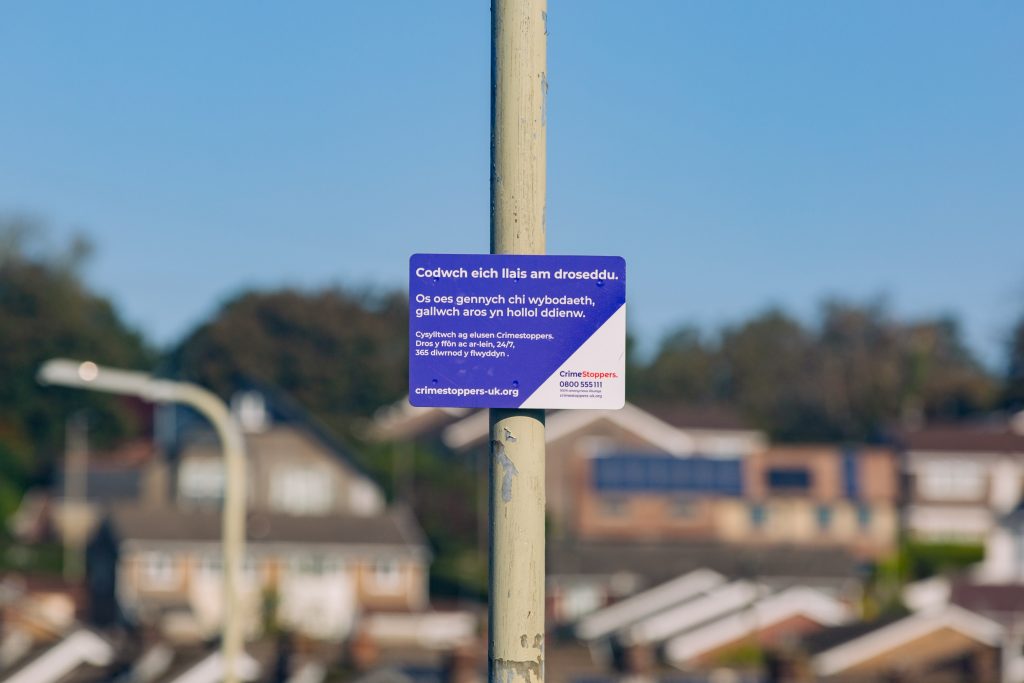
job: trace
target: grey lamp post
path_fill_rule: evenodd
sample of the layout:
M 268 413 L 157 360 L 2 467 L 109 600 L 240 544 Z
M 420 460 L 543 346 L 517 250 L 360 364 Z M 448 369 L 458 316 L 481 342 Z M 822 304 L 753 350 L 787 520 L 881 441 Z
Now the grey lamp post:
M 211 422 L 221 443 L 225 462 L 226 479 L 222 523 L 222 538 L 225 606 L 222 639 L 225 683 L 239 683 L 237 666 L 243 646 L 243 631 L 239 589 L 245 534 L 246 467 L 243 437 L 226 404 L 213 393 L 194 384 L 155 378 L 145 373 L 102 367 L 90 361 L 83 362 L 65 359 L 52 359 L 42 365 L 36 378 L 42 385 L 57 385 L 137 397 L 156 403 L 180 403 L 194 408 Z

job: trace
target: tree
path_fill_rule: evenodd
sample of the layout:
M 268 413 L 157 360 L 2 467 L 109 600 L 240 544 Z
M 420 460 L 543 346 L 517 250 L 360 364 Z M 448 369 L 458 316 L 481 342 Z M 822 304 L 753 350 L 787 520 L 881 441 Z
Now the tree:
M 167 366 L 171 372 L 210 387 L 225 397 L 248 381 L 257 380 L 282 388 L 313 414 L 340 433 L 350 435 L 357 420 L 406 394 L 408 308 L 404 296 L 394 293 L 350 292 L 337 287 L 310 292 L 290 289 L 244 293 L 227 302 L 210 320 L 191 333 L 170 355 Z
M 61 249 L 46 242 L 44 228 L 39 222 L 21 217 L 0 218 L 0 341 L 0 451 L 0 514 L 7 512 L 31 478 L 44 475 L 60 450 L 65 419 L 76 410 L 88 409 L 91 437 L 101 444 L 140 430 L 145 417 L 129 402 L 86 392 L 39 387 L 35 377 L 41 362 L 57 356 L 85 358 L 108 364 L 132 368 L 148 368 L 154 358 L 141 336 L 121 321 L 110 301 L 89 291 L 80 273 L 92 250 L 84 238 L 76 238 Z
M 666 336 L 653 359 L 646 365 L 635 365 L 627 375 L 631 378 L 628 386 L 631 394 L 647 398 L 681 400 L 694 403 L 706 403 L 714 400 L 717 394 L 721 367 L 718 351 L 713 342 L 704 339 L 699 330 L 692 326 L 683 326 Z
M 830 300 L 823 305 L 819 323 L 808 327 L 779 310 L 768 310 L 740 324 L 725 328 L 717 337 L 708 337 L 687 326 L 666 337 L 652 361 L 636 373 L 638 381 L 631 395 L 639 399 L 672 400 L 733 405 L 754 424 L 781 440 L 875 440 L 891 427 L 930 418 L 956 418 L 992 407 L 997 383 L 969 352 L 954 321 L 949 318 L 906 322 L 892 318 L 881 301 L 862 304 Z
M 826 407 L 819 394 L 815 383 L 820 376 L 820 357 L 814 335 L 793 318 L 776 309 L 761 314 L 741 325 L 723 330 L 720 344 L 726 379 L 723 389 L 723 399 L 733 404 L 756 425 L 777 437 L 785 439 L 826 439 L 834 436 L 834 428 L 825 417 Z
M 1012 409 L 1024 409 L 1024 317 L 1022 317 L 1015 327 L 1010 337 L 1007 372 L 1003 394 L 1003 399 L 1006 406 Z

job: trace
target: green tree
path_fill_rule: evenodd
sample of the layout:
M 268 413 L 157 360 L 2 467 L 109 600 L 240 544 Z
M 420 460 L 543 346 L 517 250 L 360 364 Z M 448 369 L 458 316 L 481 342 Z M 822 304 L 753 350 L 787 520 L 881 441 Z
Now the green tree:
M 717 347 L 713 342 L 705 339 L 696 327 L 684 326 L 667 335 L 648 365 L 635 366 L 627 376 L 631 378 L 628 384 L 631 395 L 645 398 L 678 400 L 695 403 L 707 403 L 716 399 L 720 390 L 721 361 Z
M 700 403 L 731 404 L 756 425 L 780 440 L 868 440 L 877 438 L 888 428 L 929 418 L 954 418 L 991 408 L 996 396 L 996 382 L 967 350 L 955 321 L 945 318 L 906 322 L 891 316 L 882 302 L 861 304 L 830 300 L 824 304 L 817 325 L 805 325 L 780 310 L 769 310 L 709 338 L 692 327 L 684 327 L 665 338 L 652 360 L 633 374 L 637 381 L 630 394 L 636 399 L 672 400 Z
M 92 439 L 102 444 L 139 430 L 144 420 L 137 406 L 125 401 L 86 392 L 40 387 L 34 378 L 41 362 L 57 356 L 85 358 L 101 363 L 132 368 L 149 368 L 154 357 L 140 336 L 120 319 L 110 301 L 89 291 L 80 274 L 91 250 L 87 241 L 78 237 L 62 248 L 53 247 L 45 240 L 45 231 L 39 222 L 21 217 L 0 218 L 0 379 L 0 483 L 0 514 L 7 513 L 31 478 L 44 475 L 61 448 L 65 420 L 73 411 L 88 409 Z
M 823 413 L 824 407 L 819 399 L 814 382 L 819 373 L 820 360 L 813 334 L 794 319 L 779 310 L 769 310 L 738 326 L 728 328 L 722 333 L 721 348 L 726 380 L 723 387 L 723 398 L 734 405 L 758 426 L 783 439 L 813 439 L 830 438 L 832 433 Z
M 408 309 L 404 296 L 396 293 L 378 294 L 332 288 L 309 292 L 290 290 L 246 292 L 227 302 L 211 319 L 193 332 L 171 353 L 168 368 L 180 376 L 201 383 L 226 396 L 249 380 L 258 380 L 282 388 L 325 423 L 343 434 L 351 434 L 359 418 L 369 416 L 374 410 L 403 396 L 407 389 Z

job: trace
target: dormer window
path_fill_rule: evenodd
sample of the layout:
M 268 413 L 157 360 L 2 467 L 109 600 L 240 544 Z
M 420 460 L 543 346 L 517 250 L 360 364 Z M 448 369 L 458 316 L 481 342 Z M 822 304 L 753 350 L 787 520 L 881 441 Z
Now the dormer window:
M 269 503 L 274 511 L 295 515 L 318 515 L 330 512 L 334 504 L 333 476 L 325 467 L 307 466 L 276 467 L 271 477 Z

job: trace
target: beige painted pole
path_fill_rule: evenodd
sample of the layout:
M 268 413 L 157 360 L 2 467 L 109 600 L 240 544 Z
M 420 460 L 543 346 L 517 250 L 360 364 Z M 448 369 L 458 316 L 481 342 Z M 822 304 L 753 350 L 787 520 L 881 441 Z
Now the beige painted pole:
M 88 425 L 84 411 L 79 411 L 66 420 L 66 437 L 63 527 L 64 551 L 64 579 L 70 583 L 79 581 L 84 577 L 85 559 L 85 545 L 88 532 L 85 522 L 87 514 L 87 493 Z
M 540 683 L 544 680 L 545 568 L 545 465 L 544 412 L 540 410 L 490 410 L 491 443 L 489 489 L 490 535 L 489 648 L 489 678 L 492 683 L 511 683 L 520 679 L 532 683 Z M 545 246 L 546 140 L 546 0 L 492 0 L 491 252 L 495 254 L 544 254 Z
M 245 550 L 246 466 L 243 435 L 225 403 L 213 393 L 193 384 L 155 380 L 154 385 L 166 385 L 169 399 L 191 406 L 206 417 L 214 427 L 222 446 L 225 469 L 225 489 L 222 519 L 223 585 L 225 606 L 221 650 L 224 666 L 224 683 L 240 683 L 238 667 L 244 644 L 243 618 L 239 591 Z
M 83 362 L 66 359 L 51 359 L 42 365 L 37 376 L 40 384 L 67 386 L 124 395 L 136 396 L 152 402 L 173 402 L 186 404 L 197 410 L 211 422 L 221 442 L 225 464 L 226 483 L 222 519 L 222 536 L 224 591 L 224 616 L 221 649 L 225 683 L 239 683 L 238 667 L 244 643 L 244 625 L 239 592 L 245 541 L 247 477 L 243 435 L 225 403 L 213 393 L 194 384 L 154 378 L 146 373 L 103 367 L 89 361 Z

